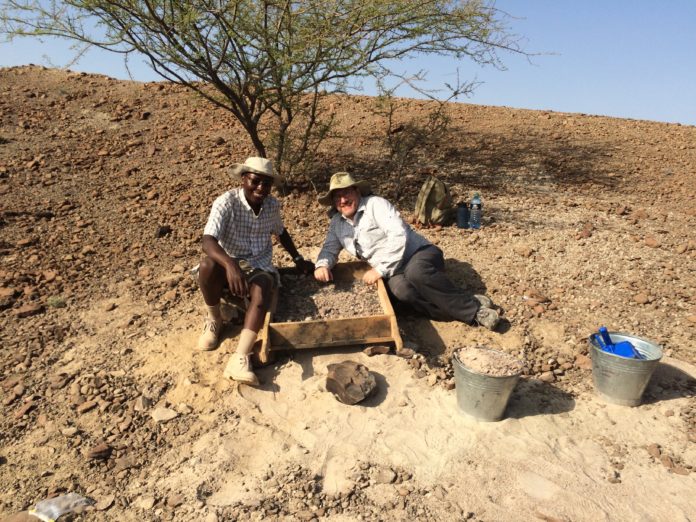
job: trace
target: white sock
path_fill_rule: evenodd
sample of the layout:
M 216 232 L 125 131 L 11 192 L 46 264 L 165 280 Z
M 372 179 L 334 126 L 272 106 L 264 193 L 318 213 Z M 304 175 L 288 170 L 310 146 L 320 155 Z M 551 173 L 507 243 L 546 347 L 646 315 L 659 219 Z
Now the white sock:
M 243 328 L 240 334 L 238 345 L 236 353 L 242 355 L 247 355 L 251 353 L 255 342 L 257 337 L 257 333 L 249 329 Z
M 222 323 L 223 321 L 221 313 L 220 303 L 216 305 L 206 305 L 207 310 L 208 312 L 208 316 L 218 323 Z

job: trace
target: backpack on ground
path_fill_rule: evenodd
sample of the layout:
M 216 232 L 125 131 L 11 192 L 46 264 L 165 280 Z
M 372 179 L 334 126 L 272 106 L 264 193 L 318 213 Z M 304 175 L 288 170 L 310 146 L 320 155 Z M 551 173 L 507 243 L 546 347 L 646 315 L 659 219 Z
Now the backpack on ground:
M 449 189 L 443 182 L 432 176 L 428 177 L 421 188 L 417 198 L 415 209 L 415 216 L 418 223 L 425 225 L 438 225 L 445 226 L 450 224 L 454 221 L 456 214 L 456 208 L 453 204 Z

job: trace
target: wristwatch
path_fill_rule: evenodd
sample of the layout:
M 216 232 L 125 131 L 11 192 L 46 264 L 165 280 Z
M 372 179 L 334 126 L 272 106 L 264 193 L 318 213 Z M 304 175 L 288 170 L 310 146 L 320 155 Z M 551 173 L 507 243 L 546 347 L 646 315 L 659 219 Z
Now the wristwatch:
M 295 257 L 294 256 L 293 260 L 295 264 L 299 263 L 300 261 L 304 261 L 304 257 L 301 255 L 299 255 Z

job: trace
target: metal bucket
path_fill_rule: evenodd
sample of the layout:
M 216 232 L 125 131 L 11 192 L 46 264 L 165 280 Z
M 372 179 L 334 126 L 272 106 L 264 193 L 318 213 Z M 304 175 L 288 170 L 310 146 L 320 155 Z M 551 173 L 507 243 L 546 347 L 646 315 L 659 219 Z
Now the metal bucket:
M 478 373 L 467 369 L 455 355 L 452 359 L 454 369 L 456 394 L 459 411 L 481 421 L 492 422 L 501 420 L 508 402 L 521 373 L 509 376 L 495 376 Z
M 625 358 L 605 351 L 600 348 L 593 336 L 590 336 L 593 381 L 596 393 L 606 402 L 626 406 L 636 406 L 640 404 L 642 395 L 648 384 L 654 370 L 662 357 L 662 348 L 654 342 L 625 333 L 615 332 L 608 332 L 612 342 L 630 341 L 644 359 Z

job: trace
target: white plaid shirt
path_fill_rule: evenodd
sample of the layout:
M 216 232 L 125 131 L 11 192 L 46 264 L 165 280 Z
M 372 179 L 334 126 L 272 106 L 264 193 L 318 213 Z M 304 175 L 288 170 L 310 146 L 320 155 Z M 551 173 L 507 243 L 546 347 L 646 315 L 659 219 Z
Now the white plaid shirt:
M 281 207 L 280 202 L 271 195 L 265 198 L 258 216 L 253 211 L 246 200 L 242 187 L 227 192 L 217 198 L 214 202 L 203 235 L 210 235 L 217 239 L 220 245 L 230 257 L 246 260 L 252 267 L 275 273 L 272 263 L 272 244 L 271 235 L 279 235 L 283 232 L 284 228 L 280 211 Z
M 425 238 L 417 233 L 403 221 L 395 207 L 384 198 L 377 196 L 369 196 L 361 198 L 352 223 L 337 212 L 331 219 L 328 233 L 315 265 L 317 267 L 326 266 L 330 268 L 335 265 L 340 251 L 344 248 L 354 256 L 365 260 L 384 278 L 391 277 L 419 249 L 430 244 Z

